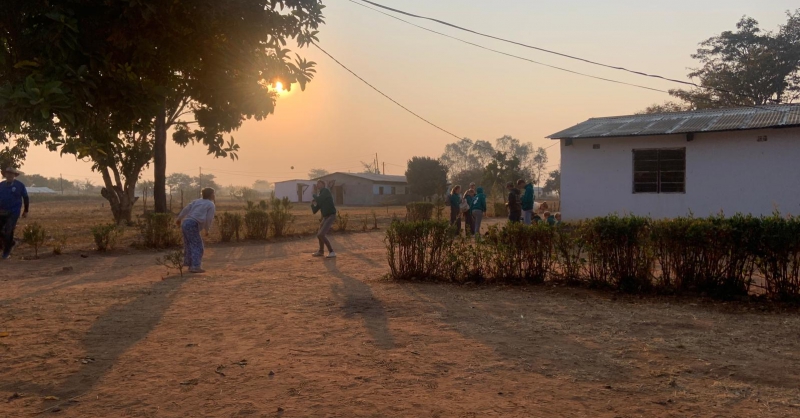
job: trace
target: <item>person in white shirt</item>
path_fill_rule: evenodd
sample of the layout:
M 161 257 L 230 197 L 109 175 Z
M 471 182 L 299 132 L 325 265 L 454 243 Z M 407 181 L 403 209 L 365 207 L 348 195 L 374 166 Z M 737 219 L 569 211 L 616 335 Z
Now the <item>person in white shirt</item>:
M 189 272 L 194 273 L 202 273 L 206 272 L 201 268 L 204 246 L 200 233 L 201 229 L 205 229 L 207 236 L 213 224 L 215 212 L 215 191 L 211 188 L 204 188 L 201 193 L 202 198 L 193 201 L 185 207 L 179 214 L 175 223 L 181 227 L 184 243 L 184 265 L 189 268 Z

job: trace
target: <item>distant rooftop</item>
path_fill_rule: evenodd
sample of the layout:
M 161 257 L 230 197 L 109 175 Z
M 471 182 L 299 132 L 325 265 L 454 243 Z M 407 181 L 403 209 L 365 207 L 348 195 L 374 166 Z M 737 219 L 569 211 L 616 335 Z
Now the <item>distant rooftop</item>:
M 703 110 L 680 112 L 593 118 L 547 137 L 551 139 L 592 138 L 611 137 L 663 135 L 674 134 L 710 132 L 800 126 L 800 104 L 784 104 L 747 107 Z
M 407 182 L 406 176 L 392 175 L 373 174 L 367 173 L 353 173 L 335 172 L 322 177 L 325 177 L 334 174 L 346 175 L 360 178 L 376 182 L 408 183 Z

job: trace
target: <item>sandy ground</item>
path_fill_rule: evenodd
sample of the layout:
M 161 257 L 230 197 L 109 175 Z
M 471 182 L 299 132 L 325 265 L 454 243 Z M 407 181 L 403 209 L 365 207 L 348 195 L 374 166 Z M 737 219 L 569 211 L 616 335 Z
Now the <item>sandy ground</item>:
M 800 317 L 795 314 L 764 313 L 725 305 L 618 297 L 611 294 L 552 287 L 494 288 L 389 282 L 382 278 L 387 270 L 381 232 L 336 235 L 332 238 L 340 257 L 333 262 L 309 257 L 316 244 L 310 239 L 260 244 L 212 245 L 207 251 L 207 274 L 179 277 L 154 264 L 155 253 L 114 254 L 78 253 L 32 261 L 16 259 L 0 264 L 0 331 L 9 335 L 0 338 L 0 416 L 134 417 L 307 417 L 653 417 L 800 417 Z

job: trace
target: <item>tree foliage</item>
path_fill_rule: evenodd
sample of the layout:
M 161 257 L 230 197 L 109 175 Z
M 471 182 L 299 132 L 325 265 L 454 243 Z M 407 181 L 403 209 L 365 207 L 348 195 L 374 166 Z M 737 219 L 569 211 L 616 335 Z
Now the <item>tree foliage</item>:
M 668 113 L 681 112 L 691 110 L 691 106 L 689 105 L 673 101 L 666 101 L 661 104 L 654 104 L 649 106 L 642 111 L 635 113 L 638 114 L 647 114 Z
M 447 169 L 443 163 L 438 160 L 427 157 L 414 157 L 408 161 L 407 169 L 405 173 L 407 181 L 409 185 L 411 193 L 426 198 L 437 195 L 443 195 L 447 185 Z
M 324 176 L 329 174 L 329 171 L 324 169 L 318 168 L 314 168 L 310 170 L 309 169 L 308 178 L 311 179 L 317 179 Z
M 141 172 L 151 161 L 155 163 L 155 194 L 157 210 L 165 211 L 166 130 L 174 128 L 173 140 L 182 145 L 201 143 L 216 157 L 234 156 L 238 148 L 233 139 L 225 140 L 222 136 L 238 128 L 246 118 L 260 120 L 274 112 L 276 95 L 271 86 L 278 81 L 289 90 L 294 83 L 303 89 L 314 75 L 314 63 L 295 56 L 285 47 L 287 40 L 295 40 L 301 48 L 316 40 L 317 28 L 322 22 L 322 3 L 317 0 L 247 0 L 172 2 L 149 0 L 110 2 L 99 0 L 5 0 L 0 18 L 0 141 L 0 158 L 21 160 L 28 143 L 46 144 L 48 148 L 91 160 L 104 177 L 106 197 L 123 211 L 129 206 L 133 190 Z
M 542 190 L 546 194 L 556 194 L 560 195 L 560 170 L 558 169 L 550 172 L 547 179 L 546 178 L 545 184 Z
M 755 19 L 745 16 L 740 19 L 734 31 L 725 31 L 700 43 L 700 47 L 691 57 L 699 61 L 700 65 L 687 75 L 702 87 L 686 90 L 678 89 L 670 90 L 670 94 L 684 102 L 679 104 L 669 102 L 664 105 L 653 105 L 642 113 L 761 105 L 777 103 L 792 103 L 800 98 L 800 8 L 793 12 L 787 12 L 787 21 L 775 31 L 763 31 Z

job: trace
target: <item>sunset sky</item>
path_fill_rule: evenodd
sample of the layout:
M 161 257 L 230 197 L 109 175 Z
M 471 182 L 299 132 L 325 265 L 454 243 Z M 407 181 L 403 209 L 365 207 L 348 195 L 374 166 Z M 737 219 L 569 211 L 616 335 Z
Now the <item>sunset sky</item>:
M 418 29 L 344 0 L 325 1 L 326 25 L 320 28 L 320 45 L 351 69 L 407 107 L 458 136 L 491 141 L 506 134 L 541 147 L 553 144 L 543 137 L 591 117 L 629 114 L 670 98 L 665 94 L 581 77 L 489 52 Z M 239 161 L 212 159 L 201 146 L 169 147 L 167 172 L 214 173 L 222 185 L 248 185 L 259 179 L 274 181 L 305 177 L 310 168 L 356 172 L 377 153 L 388 174 L 404 174 L 406 161 L 413 156 L 441 156 L 445 145 L 456 140 L 417 119 L 373 91 L 312 47 L 298 53 L 318 63 L 317 76 L 303 93 L 298 88 L 280 97 L 275 114 L 263 122 L 247 122 L 233 135 L 242 148 Z M 669 2 L 564 0 L 554 1 L 509 0 L 495 1 L 459 0 L 375 0 L 388 6 L 437 18 L 486 33 L 606 63 L 682 79 L 695 62 L 690 56 L 700 41 L 726 30 L 733 30 L 742 14 L 756 18 L 763 28 L 772 30 L 786 21 L 785 11 L 797 7 L 797 0 L 674 0 Z M 411 20 L 417 24 L 505 52 L 576 71 L 666 90 L 680 85 L 593 66 L 465 33 L 430 22 Z M 89 179 L 100 185 L 100 176 L 90 171 L 90 164 L 38 148 L 31 151 L 22 171 L 72 179 Z M 549 148 L 550 169 L 558 167 L 558 147 Z M 143 179 L 152 179 L 152 170 L 147 170 Z

